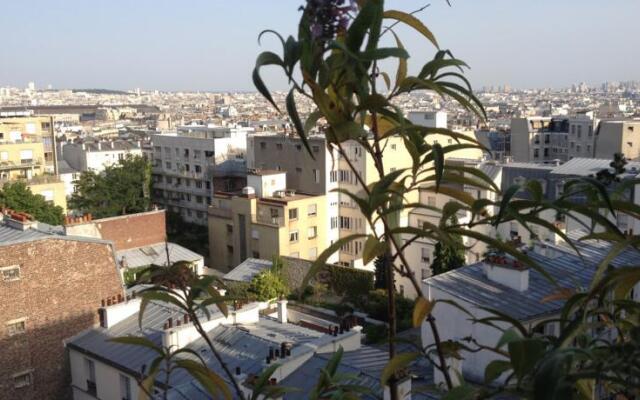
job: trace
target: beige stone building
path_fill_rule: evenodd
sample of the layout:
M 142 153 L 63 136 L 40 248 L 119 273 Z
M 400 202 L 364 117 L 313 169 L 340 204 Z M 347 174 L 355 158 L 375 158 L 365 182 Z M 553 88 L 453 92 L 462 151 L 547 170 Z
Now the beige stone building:
M 278 171 L 252 171 L 248 176 L 248 186 L 238 193 L 219 192 L 214 195 L 208 214 L 210 257 L 210 266 L 221 271 L 229 271 L 249 257 L 269 259 L 275 256 L 282 255 L 313 260 L 329 245 L 326 228 L 326 196 L 300 193 L 286 188 L 286 174 Z
M 613 159 L 613 154 L 618 153 L 623 153 L 627 159 L 631 160 L 640 158 L 640 120 L 618 120 L 614 121 L 602 121 L 598 130 L 595 147 L 595 158 L 604 159 Z
M 33 193 L 43 195 L 46 200 L 60 206 L 66 210 L 66 200 L 64 183 L 61 182 L 57 176 L 57 158 L 51 117 L 39 116 L 14 116 L 10 117 L 0 117 L 0 187 L 9 182 L 23 180 L 31 189 Z

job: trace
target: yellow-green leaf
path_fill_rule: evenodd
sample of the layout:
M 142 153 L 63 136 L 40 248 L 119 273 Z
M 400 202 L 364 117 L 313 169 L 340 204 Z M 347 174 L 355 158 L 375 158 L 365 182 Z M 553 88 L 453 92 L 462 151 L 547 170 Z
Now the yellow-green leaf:
M 430 301 L 423 297 L 418 297 L 414 306 L 413 313 L 413 317 L 412 319 L 414 327 L 420 327 L 426 316 L 431 313 L 436 303 Z
M 416 30 L 426 37 L 435 47 L 439 49 L 439 46 L 435 37 L 431 31 L 418 19 L 414 16 L 410 14 L 396 10 L 388 10 L 383 13 L 383 18 L 394 19 L 400 21 L 408 25 Z
M 421 354 L 414 352 L 411 353 L 404 353 L 398 354 L 391 359 L 389 361 L 385 366 L 382 372 L 381 377 L 381 385 L 385 386 L 389 380 L 391 378 L 400 370 L 406 367 Z

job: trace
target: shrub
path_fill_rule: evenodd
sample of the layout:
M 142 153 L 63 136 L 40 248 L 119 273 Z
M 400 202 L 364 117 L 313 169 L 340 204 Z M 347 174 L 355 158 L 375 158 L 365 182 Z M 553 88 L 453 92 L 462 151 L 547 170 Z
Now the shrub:
M 326 265 L 330 276 L 330 285 L 332 289 L 336 294 L 341 295 L 349 294 L 351 296 L 365 295 L 373 289 L 373 273 L 358 269 L 333 265 Z
M 289 290 L 280 275 L 271 270 L 265 270 L 254 276 L 249 286 L 248 291 L 255 296 L 256 299 L 260 301 L 266 301 L 283 296 L 288 295 Z

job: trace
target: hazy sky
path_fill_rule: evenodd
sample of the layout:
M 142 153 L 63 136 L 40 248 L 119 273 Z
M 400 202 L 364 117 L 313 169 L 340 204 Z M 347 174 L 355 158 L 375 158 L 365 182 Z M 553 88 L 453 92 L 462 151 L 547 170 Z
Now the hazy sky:
M 256 56 L 260 50 L 256 39 L 260 30 L 272 28 L 286 35 L 295 33 L 301 0 L 5 0 L 0 13 L 1 54 L 0 59 L 0 86 L 10 85 L 23 87 L 31 80 L 40 88 L 52 83 L 54 88 L 88 88 L 186 90 L 253 90 L 250 76 Z M 640 80 L 640 0 L 452 0 L 452 7 L 447 6 L 445 0 L 431 0 L 431 6 L 419 15 L 437 37 L 442 47 L 452 49 L 455 55 L 471 64 L 470 77 L 474 86 L 510 84 L 515 87 L 562 87 L 577 82 L 599 83 L 608 80 Z M 410 30 L 400 30 L 401 34 L 412 55 L 413 69 L 418 69 L 434 51 Z M 389 5 L 411 12 L 428 2 L 412 0 L 387 0 Z M 284 88 L 284 81 L 268 72 L 265 79 L 275 88 Z M 263 49 L 280 50 L 277 40 L 263 40 Z

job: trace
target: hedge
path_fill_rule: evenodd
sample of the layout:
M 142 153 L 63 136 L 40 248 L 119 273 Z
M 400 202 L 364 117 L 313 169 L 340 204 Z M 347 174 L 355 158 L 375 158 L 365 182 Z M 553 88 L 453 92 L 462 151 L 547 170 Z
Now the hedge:
M 349 294 L 351 296 L 366 296 L 373 288 L 374 281 L 372 272 L 353 268 L 329 264 L 325 267 L 329 275 L 330 282 L 328 282 L 331 288 L 336 294 L 341 295 Z

